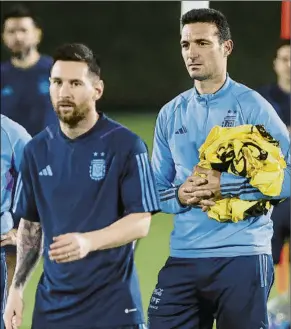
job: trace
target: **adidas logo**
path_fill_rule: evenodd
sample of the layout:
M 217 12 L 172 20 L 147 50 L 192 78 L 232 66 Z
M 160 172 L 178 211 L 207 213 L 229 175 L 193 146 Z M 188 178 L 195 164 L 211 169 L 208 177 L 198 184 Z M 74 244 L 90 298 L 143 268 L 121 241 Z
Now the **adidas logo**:
M 183 126 L 174 133 L 176 134 L 183 134 L 187 133 L 187 130 L 185 126 Z
M 39 172 L 39 176 L 53 176 L 53 175 L 50 165 L 48 165 L 48 166 Z

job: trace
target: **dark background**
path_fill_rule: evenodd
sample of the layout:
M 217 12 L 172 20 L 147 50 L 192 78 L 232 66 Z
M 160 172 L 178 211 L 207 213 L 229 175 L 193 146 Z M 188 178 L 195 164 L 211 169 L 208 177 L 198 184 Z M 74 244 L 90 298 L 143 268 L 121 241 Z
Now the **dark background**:
M 81 42 L 86 44 L 99 54 L 101 58 L 103 79 L 105 80 L 105 92 L 102 105 L 104 109 L 141 111 L 148 110 L 158 111 L 161 106 L 181 92 L 191 87 L 192 83 L 184 66 L 180 53 L 179 36 L 180 2 L 176 1 L 170 2 L 162 1 L 104 2 L 100 1 L 92 2 L 47 2 L 40 1 L 36 2 L 27 2 L 41 19 L 44 31 L 44 38 L 40 47 L 41 51 L 48 54 L 52 54 L 55 47 L 64 42 Z M 229 60 L 229 72 L 231 77 L 254 88 L 271 81 L 275 78 L 272 69 L 272 61 L 280 33 L 280 23 L 281 1 L 264 2 L 260 1 L 241 2 L 237 1 L 230 2 L 212 1 L 210 6 L 223 12 L 228 19 L 231 29 L 235 46 L 234 51 Z M 2 13 L 14 2 L 1 2 Z M 1 52 L 2 60 L 7 59 L 7 54 L 2 45 Z

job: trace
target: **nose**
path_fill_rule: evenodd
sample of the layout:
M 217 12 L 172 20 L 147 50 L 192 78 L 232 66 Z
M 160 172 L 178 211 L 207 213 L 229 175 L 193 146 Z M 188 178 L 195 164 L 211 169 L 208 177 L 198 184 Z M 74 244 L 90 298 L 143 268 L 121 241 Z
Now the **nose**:
M 19 42 L 23 41 L 24 37 L 24 33 L 20 31 L 16 31 L 15 34 L 15 38 L 17 42 Z
M 64 82 L 60 88 L 59 91 L 59 97 L 63 99 L 70 98 L 71 96 L 71 92 L 70 87 L 68 83 Z
M 198 57 L 199 57 L 198 51 L 197 50 L 197 46 L 196 48 L 195 44 L 190 44 L 189 48 L 188 49 L 188 58 L 193 59 L 194 59 Z

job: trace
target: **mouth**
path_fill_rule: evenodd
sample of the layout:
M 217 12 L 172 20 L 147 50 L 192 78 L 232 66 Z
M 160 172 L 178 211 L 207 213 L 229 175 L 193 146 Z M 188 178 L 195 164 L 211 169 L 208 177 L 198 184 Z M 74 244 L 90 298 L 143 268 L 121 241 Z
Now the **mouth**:
M 192 63 L 194 64 L 190 64 L 189 63 L 188 68 L 192 69 L 196 69 L 201 67 L 203 65 L 198 63 Z
M 15 46 L 11 47 L 11 50 L 14 52 L 20 52 L 24 51 L 24 47 L 20 45 L 13 45 Z
M 64 111 L 72 111 L 74 109 L 74 105 L 70 103 L 59 103 L 58 106 L 59 110 Z

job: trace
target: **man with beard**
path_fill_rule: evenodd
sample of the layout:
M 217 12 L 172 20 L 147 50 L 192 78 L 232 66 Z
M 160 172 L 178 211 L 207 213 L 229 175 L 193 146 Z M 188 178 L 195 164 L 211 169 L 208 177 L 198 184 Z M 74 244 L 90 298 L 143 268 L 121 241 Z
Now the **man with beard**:
M 49 124 L 53 122 L 57 122 L 55 114 L 52 107 L 49 95 L 49 76 L 52 63 L 52 58 L 48 56 L 40 54 L 37 48 L 42 36 L 42 32 L 38 20 L 28 8 L 22 5 L 15 5 L 4 15 L 2 31 L 3 41 L 11 56 L 9 61 L 1 63 L 1 113 L 23 126 L 32 137 L 41 131 Z
M 39 257 L 44 249 L 44 270 L 37 289 L 32 329 L 98 329 L 135 329 L 142 328 L 144 322 L 138 281 L 133 258 L 133 241 L 146 236 L 150 226 L 151 214 L 159 211 L 158 197 L 150 164 L 146 145 L 138 136 L 96 110 L 96 103 L 103 94 L 104 84 L 100 77 L 100 63 L 95 58 L 91 50 L 81 44 L 65 44 L 58 49 L 55 56 L 50 79 L 50 93 L 53 105 L 60 121 L 60 125 L 51 125 L 25 146 L 21 170 L 21 178 L 17 184 L 15 201 L 17 205 L 14 214 L 22 218 L 19 226 L 17 264 L 4 315 L 6 329 L 12 329 L 13 324 L 20 325 L 23 308 L 22 293 L 29 276 L 35 266 Z

